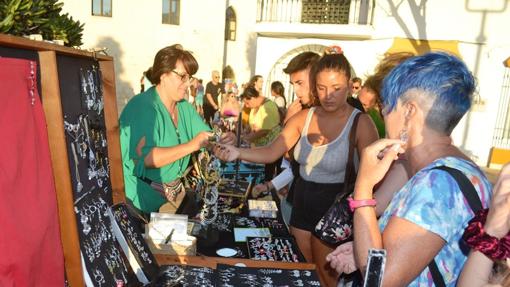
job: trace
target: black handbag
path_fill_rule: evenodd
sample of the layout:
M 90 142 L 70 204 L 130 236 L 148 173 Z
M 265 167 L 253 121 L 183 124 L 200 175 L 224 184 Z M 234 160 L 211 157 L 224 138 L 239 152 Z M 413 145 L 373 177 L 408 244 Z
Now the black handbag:
M 348 160 L 346 165 L 343 189 L 336 197 L 334 202 L 325 214 L 320 220 L 316 226 L 313 235 L 329 245 L 337 246 L 345 242 L 352 241 L 353 233 L 352 229 L 353 223 L 353 214 L 349 207 L 347 199 L 351 196 L 354 190 L 354 186 L 357 176 L 353 161 L 354 151 L 356 144 L 356 133 L 358 120 L 361 113 L 357 113 L 355 117 L 349 134 L 349 147 Z

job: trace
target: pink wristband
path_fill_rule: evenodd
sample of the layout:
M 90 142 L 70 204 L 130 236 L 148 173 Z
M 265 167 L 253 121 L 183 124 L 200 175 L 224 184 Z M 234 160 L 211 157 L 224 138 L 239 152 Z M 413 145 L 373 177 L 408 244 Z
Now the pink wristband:
M 360 207 L 369 206 L 375 207 L 376 205 L 376 200 L 374 199 L 355 200 L 354 199 L 349 197 L 348 200 L 351 211 L 354 212 L 355 209 Z

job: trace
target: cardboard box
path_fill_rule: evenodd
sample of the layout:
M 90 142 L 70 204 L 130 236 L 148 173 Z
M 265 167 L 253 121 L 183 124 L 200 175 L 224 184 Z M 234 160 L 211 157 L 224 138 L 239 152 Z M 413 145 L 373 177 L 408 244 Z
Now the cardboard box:
M 155 254 L 178 255 L 196 256 L 196 237 L 188 236 L 187 240 L 174 241 L 170 241 L 166 244 L 162 242 L 154 242 L 151 238 L 147 237 L 145 238 L 148 245 L 151 251 Z

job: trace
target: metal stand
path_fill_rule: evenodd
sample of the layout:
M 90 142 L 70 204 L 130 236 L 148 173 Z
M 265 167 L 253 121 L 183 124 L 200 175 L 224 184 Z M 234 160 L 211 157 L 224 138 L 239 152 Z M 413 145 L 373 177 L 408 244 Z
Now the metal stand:
M 241 105 L 240 112 L 238 117 L 238 121 L 236 129 L 237 143 L 237 144 L 238 149 L 241 145 L 241 137 L 242 123 L 242 119 L 243 109 L 244 105 Z M 237 159 L 235 165 L 235 174 L 234 178 L 236 183 L 237 183 L 239 179 L 239 175 L 240 161 L 241 160 Z

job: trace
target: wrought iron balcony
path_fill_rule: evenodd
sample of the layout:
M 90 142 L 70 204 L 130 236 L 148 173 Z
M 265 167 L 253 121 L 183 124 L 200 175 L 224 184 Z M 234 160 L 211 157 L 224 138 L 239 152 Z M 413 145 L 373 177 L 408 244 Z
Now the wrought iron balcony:
M 373 5 L 373 1 L 367 0 L 258 0 L 257 13 L 257 22 L 262 23 L 266 22 L 287 23 L 316 24 L 346 24 L 371 25 L 371 12 Z

